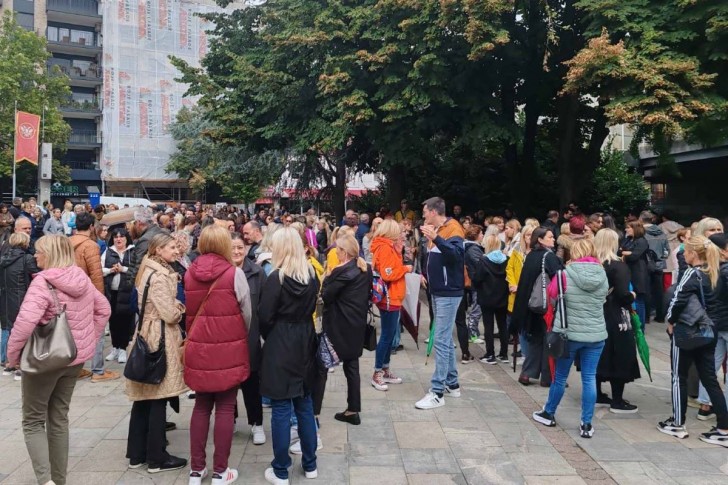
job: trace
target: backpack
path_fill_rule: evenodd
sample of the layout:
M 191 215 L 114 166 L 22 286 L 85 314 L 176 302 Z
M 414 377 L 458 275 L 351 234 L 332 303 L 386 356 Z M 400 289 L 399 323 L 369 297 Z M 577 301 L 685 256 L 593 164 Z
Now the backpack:
M 388 288 L 386 282 L 382 278 L 380 274 L 376 271 L 372 270 L 372 281 L 371 296 L 370 300 L 374 305 L 381 303 L 382 301 L 386 301 L 386 309 L 389 309 L 389 297 Z

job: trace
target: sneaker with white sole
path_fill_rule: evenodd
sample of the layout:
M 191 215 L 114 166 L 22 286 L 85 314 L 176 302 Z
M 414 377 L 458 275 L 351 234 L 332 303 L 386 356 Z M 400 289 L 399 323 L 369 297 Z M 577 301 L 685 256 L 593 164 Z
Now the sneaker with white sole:
M 318 478 L 318 473 L 317 469 L 315 469 L 311 471 L 305 471 L 302 466 L 302 471 L 303 471 L 306 478 L 309 479 L 314 479 Z
M 712 407 L 706 410 L 700 409 L 699 410 L 697 415 L 697 419 L 701 421 L 706 421 L 711 419 L 716 418 L 716 413 L 714 412 Z
M 728 448 L 728 434 L 721 433 L 715 426 L 708 432 L 700 434 L 699 439 L 704 442 L 721 446 Z
M 461 389 L 459 385 L 456 386 L 458 387 L 451 387 L 447 386 L 446 385 L 444 394 L 446 394 L 451 397 L 456 398 L 462 397 L 461 396 Z
M 387 369 L 383 369 L 383 374 L 382 378 L 385 383 L 388 384 L 400 384 L 402 383 L 402 379 L 393 374 L 388 368 Z
M 119 357 L 118 355 L 117 362 L 120 364 L 125 364 L 127 361 L 127 354 L 126 350 L 123 350 L 123 349 L 119 351 Z
M 276 477 L 273 467 L 265 469 L 264 476 L 267 482 L 276 485 L 289 485 L 290 483 L 289 479 L 283 479 Z
M 371 383 L 374 388 L 379 391 L 388 391 L 388 386 L 385 382 L 383 377 L 385 372 L 381 371 L 375 371 L 372 378 Z
M 117 359 L 119 355 L 120 351 L 120 349 L 113 348 L 110 353 L 106 356 L 105 360 L 108 361 L 113 361 Z
M 679 426 L 675 424 L 674 417 L 671 417 L 666 420 L 658 423 L 657 428 L 661 432 L 673 436 L 677 438 L 682 439 L 686 438 L 690 435 L 684 425 Z
M 591 438 L 594 434 L 594 429 L 590 422 L 585 424 L 586 423 L 580 423 L 580 436 L 583 438 Z
M 550 427 L 554 427 L 556 424 L 554 415 L 548 413 L 545 409 L 538 412 L 534 412 L 531 417 L 536 421 L 546 426 Z
M 496 365 L 498 363 L 495 357 L 496 356 L 491 355 L 489 356 L 485 356 L 479 359 L 480 362 L 484 364 L 492 365 Z
M 201 485 L 202 481 L 207 477 L 208 473 L 206 468 L 200 471 L 190 471 L 189 476 L 189 480 L 188 485 Z
M 9 367 L 5 367 L 2 372 L 2 375 L 5 376 L 9 376 L 14 375 L 14 373 L 15 369 Z
M 296 455 L 302 455 L 301 443 L 300 439 L 292 444 L 289 449 L 289 453 Z M 317 433 L 317 446 L 316 451 L 322 450 L 323 446 L 320 434 Z
M 213 473 L 211 481 L 212 485 L 228 485 L 233 483 L 237 480 L 238 476 L 238 470 L 234 469 L 227 468 L 223 473 Z
M 20 370 L 16 370 L 14 374 L 14 380 L 17 381 L 21 381 L 22 377 L 21 371 Z
M 266 436 L 262 425 L 252 425 L 252 440 L 254 445 L 261 445 L 266 443 Z
M 444 406 L 445 403 L 444 396 L 445 395 L 441 396 L 434 392 L 429 391 L 424 397 L 415 404 L 415 408 L 423 410 L 432 409 Z

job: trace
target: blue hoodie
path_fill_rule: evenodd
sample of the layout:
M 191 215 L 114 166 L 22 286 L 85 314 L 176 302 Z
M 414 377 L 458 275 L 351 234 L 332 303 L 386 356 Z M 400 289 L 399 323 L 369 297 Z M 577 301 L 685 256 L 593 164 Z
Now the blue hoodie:
M 464 242 L 464 232 L 462 226 L 452 218 L 448 218 L 443 225 L 437 229 L 437 237 L 428 245 L 427 267 L 426 271 L 428 283 L 431 295 L 449 297 L 462 297 L 464 293 L 464 255 L 465 251 Z

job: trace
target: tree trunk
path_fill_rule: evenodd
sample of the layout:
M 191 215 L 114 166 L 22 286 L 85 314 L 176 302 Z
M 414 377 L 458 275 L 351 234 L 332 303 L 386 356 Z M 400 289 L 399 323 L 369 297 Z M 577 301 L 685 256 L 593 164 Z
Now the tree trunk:
M 387 204 L 390 209 L 394 211 L 399 210 L 400 202 L 406 196 L 406 172 L 403 165 L 397 164 L 390 167 L 387 173 Z M 421 201 L 410 201 L 410 207 L 417 207 Z
M 334 157 L 335 163 L 335 183 L 332 198 L 335 220 L 337 224 L 341 221 L 345 214 L 345 204 L 347 184 L 346 169 L 346 162 L 343 156 L 339 156 Z
M 578 149 L 574 145 L 580 141 L 578 134 L 579 95 L 569 94 L 558 98 L 559 130 L 561 136 L 557 172 L 559 180 L 559 204 L 561 209 L 574 200 L 576 193 L 575 182 L 581 179 L 577 175 L 577 157 Z

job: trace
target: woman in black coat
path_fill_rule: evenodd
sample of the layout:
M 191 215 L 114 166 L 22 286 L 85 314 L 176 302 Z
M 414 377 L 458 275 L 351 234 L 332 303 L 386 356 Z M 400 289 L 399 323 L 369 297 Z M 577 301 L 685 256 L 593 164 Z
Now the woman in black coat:
M 621 245 L 620 252 L 623 261 L 628 265 L 631 275 L 632 290 L 636 294 L 635 301 L 636 310 L 642 324 L 643 331 L 646 320 L 646 295 L 649 294 L 649 278 L 647 262 L 647 253 L 649 246 L 647 241 L 644 236 L 645 232 L 644 228 L 641 222 L 637 221 L 632 221 L 627 224 L 625 228 L 625 238 Z
M 7 362 L 7 345 L 12 328 L 27 290 L 31 281 L 31 276 L 39 271 L 34 257 L 27 252 L 30 242 L 30 237 L 24 233 L 12 233 L 8 240 L 8 247 L 4 250 L 0 259 L 0 284 L 3 288 L 0 292 L 0 323 L 2 330 L 2 336 L 0 346 L 0 359 L 5 375 L 10 375 L 13 369 L 4 369 Z
M 370 298 L 372 275 L 371 269 L 359 255 L 359 246 L 355 238 L 346 234 L 336 240 L 336 250 L 340 264 L 325 278 L 322 288 L 323 312 L 322 319 L 323 330 L 328 337 L 342 362 L 344 374 L 347 380 L 347 410 L 336 414 L 334 419 L 356 425 L 361 423 L 359 415 L 361 408 L 359 358 L 362 354 Z
M 629 313 L 635 295 L 629 288 L 631 275 L 628 265 L 621 261 L 616 254 L 619 244 L 619 237 L 615 230 L 604 228 L 597 233 L 594 241 L 598 257 L 605 269 L 609 285 L 609 291 L 604 307 L 604 313 L 608 337 L 601 355 L 597 371 L 597 382 L 599 387 L 597 397 L 597 405 L 609 406 L 612 413 L 637 413 L 638 408 L 623 399 L 624 385 L 640 377 L 634 333 L 632 329 Z M 601 391 L 601 382 L 610 381 L 612 392 L 611 399 Z
M 542 227 L 534 229 L 531 238 L 531 251 L 525 259 L 518 285 L 511 320 L 510 333 L 515 336 L 522 332 L 527 343 L 527 348 L 522 349 L 525 359 L 518 381 L 523 385 L 530 385 L 530 379 L 540 379 L 541 387 L 549 387 L 552 379 L 548 362 L 548 357 L 544 350 L 544 340 L 546 332 L 546 324 L 543 315 L 532 312 L 528 307 L 528 303 L 534 283 L 541 278 L 542 266 L 545 270 L 548 284 L 559 269 L 563 268 L 562 263 L 553 251 L 555 239 L 551 231 Z
M 303 468 L 307 475 L 315 475 L 317 436 L 311 395 L 317 371 L 316 358 L 316 339 L 313 319 L 319 288 L 318 280 L 307 259 L 299 233 L 295 228 L 285 227 L 276 230 L 271 239 L 273 270 L 265 281 L 261 293 L 258 316 L 261 336 L 264 340 L 261 365 L 261 394 L 271 399 L 271 431 L 274 456 L 271 467 L 264 472 L 270 482 L 276 478 L 286 481 L 292 461 L 289 454 L 292 407 L 298 419 L 298 433 L 301 443 Z

